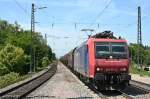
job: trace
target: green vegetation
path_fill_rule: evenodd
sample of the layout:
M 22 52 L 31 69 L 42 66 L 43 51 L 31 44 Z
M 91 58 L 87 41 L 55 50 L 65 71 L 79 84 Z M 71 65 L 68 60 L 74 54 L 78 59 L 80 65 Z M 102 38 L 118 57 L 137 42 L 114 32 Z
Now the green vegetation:
M 3 76 L 0 76 L 0 88 L 2 88 L 6 87 L 6 86 L 16 82 L 24 79 L 28 77 L 26 76 L 21 76 L 17 73 L 12 72 Z
M 142 69 L 139 70 L 136 65 L 137 64 L 132 64 L 130 68 L 130 72 L 134 74 L 138 74 L 142 76 L 149 76 L 150 78 L 150 72 L 146 71 L 145 71 Z
M 146 46 L 141 46 L 140 48 L 141 52 L 140 50 L 141 54 L 141 60 L 143 65 L 146 66 L 150 65 L 150 47 Z M 136 44 L 131 43 L 129 46 L 129 48 L 131 55 L 132 60 L 134 63 L 138 63 L 137 60 L 138 51 L 137 53 L 138 45 Z
M 16 22 L 13 24 L 8 23 L 7 21 L 1 20 L 0 21 L 0 89 L 2 84 L 4 86 L 8 85 L 22 79 L 29 71 L 30 64 L 30 60 L 31 54 L 30 56 L 31 40 L 31 34 L 30 30 L 23 30 L 17 22 Z M 34 69 L 38 70 L 38 68 L 42 68 L 46 67 L 50 62 L 52 62 L 55 58 L 56 60 L 54 52 L 53 54 L 51 48 L 46 43 L 46 41 L 40 33 L 36 32 L 32 35 L 34 36 L 33 39 L 34 46 L 31 46 L 35 48 L 35 52 L 36 68 Z M 32 68 L 33 70 L 33 67 Z
M 0 75 L 2 75 L 6 74 L 12 71 L 14 72 L 21 73 L 19 74 L 25 73 L 25 72 L 24 68 L 25 69 L 27 65 L 26 66 L 27 58 L 28 58 L 26 54 L 25 56 L 23 49 L 18 47 L 12 46 L 14 45 L 7 44 L 2 50 L 1 48 L 0 55 L 0 67 L 3 67 L 1 68 L 0 69 L 2 72 L 1 71 Z
M 142 46 L 140 47 L 141 53 L 142 68 L 142 69 L 139 70 L 138 67 L 139 66 L 135 63 L 138 63 L 137 60 L 138 51 L 137 53 L 138 45 L 136 44 L 130 44 L 129 47 L 130 55 L 131 53 L 132 62 L 130 70 L 130 72 L 135 74 L 139 74 L 143 76 L 145 75 L 150 76 L 150 72 L 146 71 L 143 70 L 144 67 L 149 66 L 150 66 L 150 47 L 148 46 Z

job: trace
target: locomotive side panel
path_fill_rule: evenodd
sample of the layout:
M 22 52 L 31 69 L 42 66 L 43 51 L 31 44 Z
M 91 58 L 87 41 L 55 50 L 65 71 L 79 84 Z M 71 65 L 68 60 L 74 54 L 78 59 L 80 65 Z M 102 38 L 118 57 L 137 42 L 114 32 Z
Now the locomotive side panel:
M 88 47 L 88 51 L 89 55 L 88 53 L 89 57 L 89 78 L 92 78 L 93 80 L 95 73 L 95 60 L 94 56 L 95 58 L 94 53 L 94 44 L 93 40 L 95 39 L 91 38 L 87 41 Z
M 84 45 L 78 48 L 76 48 L 76 50 L 74 52 L 74 71 L 78 72 L 79 73 L 84 76 L 88 76 L 89 70 L 89 69 L 88 65 L 89 67 L 88 63 L 89 59 L 88 61 L 88 52 L 87 45 Z
M 74 51 L 70 51 L 68 54 L 67 61 L 68 59 L 68 67 L 71 69 L 73 69 L 72 61 L 73 63 L 72 52 Z

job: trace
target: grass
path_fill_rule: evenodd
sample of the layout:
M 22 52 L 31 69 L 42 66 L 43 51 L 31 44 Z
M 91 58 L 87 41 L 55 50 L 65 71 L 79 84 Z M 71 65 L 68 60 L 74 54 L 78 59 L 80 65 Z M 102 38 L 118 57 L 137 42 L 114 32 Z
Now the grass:
M 36 69 L 36 73 L 41 71 L 47 67 L 37 67 Z
M 139 74 L 141 76 L 146 76 L 150 77 L 150 72 L 146 71 L 145 71 L 142 69 L 138 70 L 140 69 L 138 69 L 136 64 L 132 64 L 130 67 L 130 73 L 137 74 Z
M 1 76 L 0 77 L 0 89 L 1 89 L 7 86 L 15 83 L 25 79 L 29 77 L 31 75 L 27 75 L 21 76 L 17 73 L 11 72 L 11 73 Z M 46 66 L 42 66 L 44 67 L 40 67 L 36 68 L 36 73 L 46 68 Z
M 0 89 L 12 84 L 13 84 L 19 81 L 26 79 L 28 76 L 27 75 L 23 76 L 21 76 L 17 73 L 12 72 L 3 76 L 0 76 Z

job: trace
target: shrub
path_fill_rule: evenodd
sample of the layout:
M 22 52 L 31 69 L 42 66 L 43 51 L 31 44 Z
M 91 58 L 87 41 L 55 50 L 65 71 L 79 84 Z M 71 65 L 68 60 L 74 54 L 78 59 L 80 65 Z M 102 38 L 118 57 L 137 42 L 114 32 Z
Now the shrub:
M 149 76 L 150 78 L 150 72 L 146 71 L 145 71 L 142 69 L 138 69 L 136 64 L 132 64 L 130 67 L 130 72 L 134 74 L 138 74 L 142 76 Z
M 5 74 L 9 73 L 9 71 L 7 67 L 0 63 L 0 76 L 4 75 Z
M 25 78 L 26 77 L 22 77 L 18 75 L 20 74 L 12 72 L 3 76 L 0 76 L 0 88 L 6 87 L 6 86 L 14 83 Z
M 48 57 L 43 57 L 42 62 L 42 66 L 45 67 L 51 62 L 49 60 Z
M 1 76 L 3 73 L 3 75 L 9 72 L 16 72 L 22 74 L 24 73 L 24 69 L 27 68 L 28 68 L 26 64 L 27 64 L 27 57 L 24 53 L 23 49 L 18 47 L 16 47 L 10 44 L 7 44 L 0 52 L 0 69 L 4 72 L 2 73 L 1 71 Z

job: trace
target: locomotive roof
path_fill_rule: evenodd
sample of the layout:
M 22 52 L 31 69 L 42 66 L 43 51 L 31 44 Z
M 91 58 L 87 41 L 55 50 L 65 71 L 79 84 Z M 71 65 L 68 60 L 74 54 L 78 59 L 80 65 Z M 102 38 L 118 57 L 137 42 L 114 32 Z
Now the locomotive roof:
M 124 39 L 116 39 L 104 38 L 89 38 L 88 41 L 99 42 L 128 42 Z
M 128 42 L 124 39 L 118 39 L 104 38 L 89 38 L 89 39 L 85 41 L 75 48 L 73 49 L 77 49 L 85 45 L 90 43 L 91 42 L 115 42 L 122 43 L 126 43 Z

